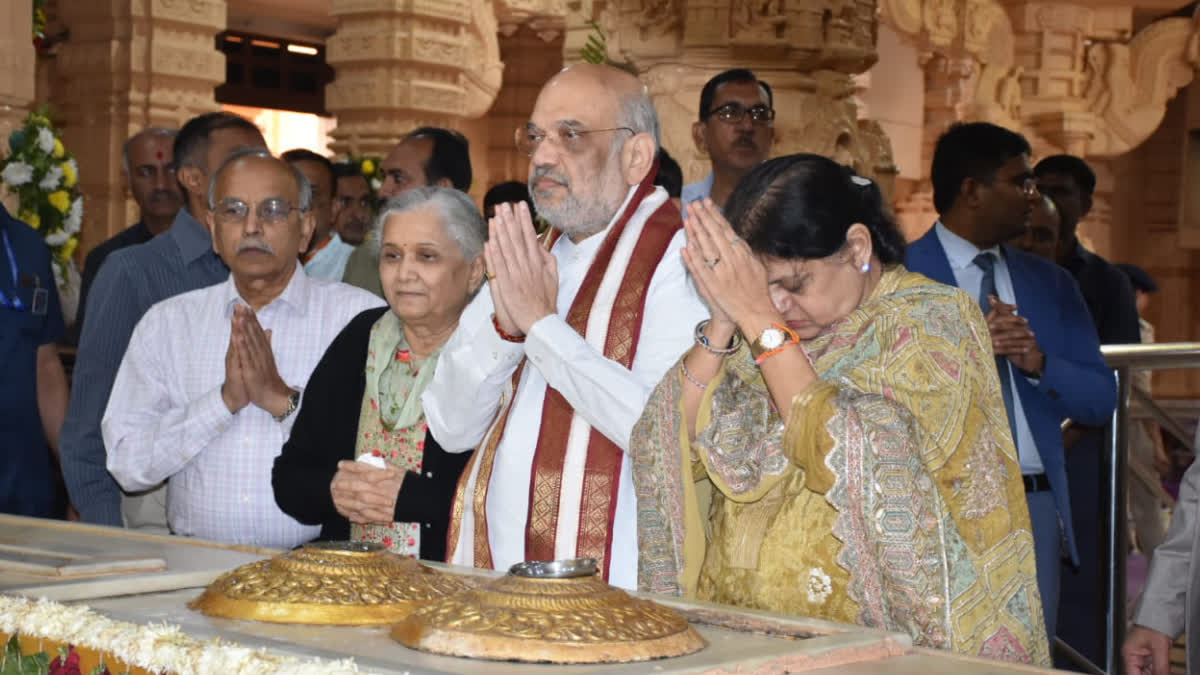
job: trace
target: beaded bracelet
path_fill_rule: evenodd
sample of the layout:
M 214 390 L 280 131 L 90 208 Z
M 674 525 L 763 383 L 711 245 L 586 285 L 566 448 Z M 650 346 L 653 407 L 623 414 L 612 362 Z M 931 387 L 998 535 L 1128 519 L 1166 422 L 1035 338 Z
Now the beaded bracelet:
M 515 343 L 523 343 L 527 339 L 523 336 L 514 336 L 505 332 L 501 327 L 494 313 L 493 312 L 492 319 L 493 326 L 496 332 L 502 340 Z
M 716 355 L 725 356 L 735 353 L 741 346 L 741 337 L 740 332 L 735 331 L 731 340 L 730 346 L 724 349 L 717 348 L 713 346 L 703 332 L 709 323 L 710 319 L 705 319 L 698 323 L 694 332 L 695 341 L 705 350 Z
M 706 390 L 706 384 L 701 382 L 692 376 L 686 365 L 686 360 L 682 359 L 680 362 L 681 371 L 685 378 L 692 384 L 702 390 Z

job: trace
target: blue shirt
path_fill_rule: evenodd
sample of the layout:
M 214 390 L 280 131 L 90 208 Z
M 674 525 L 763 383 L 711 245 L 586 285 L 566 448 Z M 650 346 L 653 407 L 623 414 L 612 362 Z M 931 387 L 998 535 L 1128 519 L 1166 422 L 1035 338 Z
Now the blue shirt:
M 714 175 L 710 172 L 705 178 L 700 181 L 683 186 L 681 190 L 681 203 L 685 205 L 695 201 L 703 199 L 710 196 L 714 181 Z M 681 209 L 684 218 L 686 219 L 687 215 L 686 209 Z M 719 208 L 724 205 L 718 205 Z
M 43 430 L 37 402 L 37 352 L 41 346 L 55 342 L 64 330 L 64 321 L 52 269 L 50 252 L 40 235 L 26 224 L 16 219 L 0 204 L 0 231 L 6 232 L 16 265 L 16 285 L 7 252 L 0 243 L 0 291 L 10 303 L 16 295 L 24 309 L 18 310 L 6 306 L 0 307 L 0 411 L 0 449 L 3 453 L 3 461 L 0 465 L 0 512 L 39 517 L 51 517 L 55 499 L 50 451 Z M 45 302 L 34 303 L 36 289 L 45 289 Z
M 121 526 L 121 490 L 106 468 L 106 453 L 101 434 L 101 422 L 118 369 L 135 326 L 149 308 L 157 302 L 182 293 L 220 283 L 228 277 L 229 271 L 213 250 L 208 229 L 182 208 L 168 231 L 146 243 L 114 251 L 101 266 L 89 294 L 88 309 L 80 337 L 68 414 L 60 435 L 63 474 L 72 502 L 85 522 Z
M 944 249 L 956 281 L 957 286 L 978 299 L 983 281 L 983 270 L 973 262 L 975 257 L 983 251 L 967 240 L 952 232 L 939 221 L 935 225 L 935 232 Z M 1020 466 L 1023 474 L 1034 474 L 1043 473 L 1044 467 L 1033 435 L 1025 415 L 1020 396 L 1013 395 L 1013 413 L 1017 436 L 1016 441 Z M 1010 275 L 1002 250 L 999 246 L 986 249 L 996 254 L 995 279 L 996 292 L 1001 301 L 1018 306 Z M 1017 392 L 1016 377 L 1023 377 L 1013 368 L 1009 368 L 1012 392 Z

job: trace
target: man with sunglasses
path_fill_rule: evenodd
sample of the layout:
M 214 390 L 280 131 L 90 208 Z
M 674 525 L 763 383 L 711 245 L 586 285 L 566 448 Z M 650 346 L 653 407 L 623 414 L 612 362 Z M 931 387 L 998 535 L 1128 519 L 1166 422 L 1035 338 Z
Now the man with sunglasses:
M 701 92 L 698 122 L 693 122 L 692 135 L 697 148 L 712 161 L 712 172 L 703 180 L 682 187 L 683 204 L 709 197 L 719 206 L 723 206 L 741 178 L 756 166 L 767 159 L 774 139 L 774 123 L 773 95 L 770 85 L 757 79 L 752 70 L 734 69 L 720 73 L 707 82 Z
M 618 587 L 637 587 L 636 502 L 628 456 L 631 432 L 654 386 L 693 341 L 693 327 L 709 314 L 688 281 L 679 253 L 685 242 L 680 213 L 663 188 L 653 185 L 660 133 L 657 115 L 642 84 L 632 75 L 612 67 L 581 64 L 560 72 L 542 88 L 529 121 L 516 130 L 516 147 L 529 158 L 528 188 L 537 211 L 553 228 L 539 242 L 526 203 L 498 205 L 485 248 L 489 282 L 468 306 L 443 352 L 423 402 L 430 430 L 447 452 L 477 449 L 458 492 L 449 535 L 450 563 L 500 569 L 525 560 L 595 558 L 604 577 Z
M 278 509 L 271 482 L 271 467 L 289 434 L 305 383 L 334 337 L 358 313 L 383 304 L 378 297 L 338 282 L 309 278 L 297 258 L 314 234 L 313 188 L 299 168 L 256 148 L 232 154 L 213 174 L 209 184 L 207 221 L 213 235 L 213 247 L 232 272 L 223 283 L 173 297 L 152 307 L 138 323 L 120 367 L 102 425 L 108 469 L 126 491 L 145 490 L 168 480 L 168 519 L 172 533 L 237 544 L 289 548 L 317 537 L 320 527 L 302 525 Z

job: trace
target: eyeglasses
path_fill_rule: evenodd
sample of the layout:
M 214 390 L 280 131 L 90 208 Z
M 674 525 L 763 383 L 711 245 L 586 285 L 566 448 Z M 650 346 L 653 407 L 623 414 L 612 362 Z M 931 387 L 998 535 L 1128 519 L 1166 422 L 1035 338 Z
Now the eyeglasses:
M 549 138 L 553 144 L 570 154 L 576 154 L 584 150 L 584 140 L 587 135 L 604 132 L 615 131 L 627 131 L 632 134 L 636 134 L 633 128 L 625 127 L 617 127 L 591 130 L 579 128 L 565 123 L 560 123 L 548 132 L 540 129 L 532 124 L 528 124 L 515 130 L 515 141 L 518 151 L 527 156 L 532 156 L 543 141 Z
M 304 210 L 293 206 L 286 200 L 278 198 L 269 198 L 258 203 L 254 210 L 259 222 L 275 225 L 286 221 L 292 211 L 302 211 Z M 250 211 L 250 206 L 240 199 L 232 198 L 226 198 L 219 202 L 213 210 L 214 219 L 221 225 L 245 223 Z
M 343 196 L 336 199 L 336 204 L 339 209 L 345 209 L 356 205 L 367 210 L 371 210 L 374 205 L 374 201 L 371 197 L 367 196 L 356 198 L 348 196 Z
M 757 104 L 747 108 L 736 102 L 731 101 L 709 112 L 706 118 L 714 117 L 723 122 L 733 124 L 740 123 L 748 113 L 752 121 L 759 124 L 767 124 L 773 121 L 775 117 L 775 110 L 764 104 Z

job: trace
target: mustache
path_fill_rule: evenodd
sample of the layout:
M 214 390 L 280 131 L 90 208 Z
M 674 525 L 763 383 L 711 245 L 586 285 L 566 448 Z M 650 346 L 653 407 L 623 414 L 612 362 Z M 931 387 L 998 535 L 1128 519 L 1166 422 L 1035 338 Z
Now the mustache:
M 245 251 L 258 251 L 273 255 L 275 252 L 272 246 L 265 240 L 258 237 L 246 237 L 239 241 L 235 250 L 235 254 L 239 254 Z
M 757 149 L 758 145 L 755 141 L 753 135 L 749 134 L 741 134 L 735 139 L 734 144 L 735 146 L 746 147 L 753 149 Z
M 150 199 L 174 199 L 178 198 L 178 194 L 170 190 L 156 189 L 150 195 Z
M 530 175 L 528 182 L 528 186 L 532 192 L 534 182 L 542 178 L 548 178 L 561 184 L 569 188 L 570 186 L 569 181 L 566 174 L 556 170 L 552 167 L 546 166 L 534 167 Z

